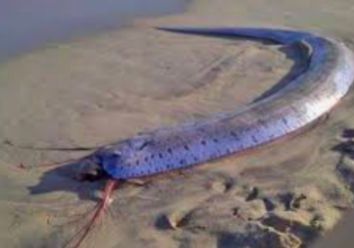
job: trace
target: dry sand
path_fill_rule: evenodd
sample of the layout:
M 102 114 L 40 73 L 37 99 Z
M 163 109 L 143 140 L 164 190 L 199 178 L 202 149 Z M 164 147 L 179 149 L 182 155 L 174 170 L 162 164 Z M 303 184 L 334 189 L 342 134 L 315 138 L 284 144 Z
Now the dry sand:
M 0 203 L 0 238 L 3 247 L 62 247 L 87 220 L 87 212 L 95 206 L 103 183 L 77 182 L 78 168 L 63 166 L 56 168 L 37 168 L 36 164 L 81 157 L 86 152 L 52 151 L 22 149 L 10 146 L 5 143 L 37 147 L 60 147 L 97 146 L 128 137 L 138 132 L 207 116 L 215 112 L 233 110 L 246 104 L 292 72 L 298 72 L 302 67 L 301 59 L 296 55 L 296 48 L 288 47 L 285 54 L 276 47 L 253 42 L 178 35 L 155 30 L 151 27 L 156 25 L 241 26 L 270 26 L 306 29 L 337 37 L 353 48 L 354 32 L 352 28 L 354 5 L 349 0 L 329 1 L 298 1 L 260 0 L 248 1 L 221 0 L 217 1 L 195 0 L 186 14 L 138 21 L 133 27 L 74 40 L 68 43 L 55 45 L 14 59 L 0 66 L 0 114 L 1 118 L 0 135 L 0 180 L 1 186 Z M 308 244 L 333 228 L 347 210 L 353 208 L 354 162 L 351 158 L 353 145 L 341 136 L 343 131 L 354 127 L 353 109 L 354 95 L 352 91 L 328 118 L 303 134 L 284 142 L 269 145 L 245 156 L 232 156 L 179 173 L 150 178 L 143 187 L 125 183 L 114 195 L 114 200 L 107 215 L 92 231 L 83 246 L 90 247 L 295 247 Z M 21 163 L 31 169 L 18 169 L 14 165 Z

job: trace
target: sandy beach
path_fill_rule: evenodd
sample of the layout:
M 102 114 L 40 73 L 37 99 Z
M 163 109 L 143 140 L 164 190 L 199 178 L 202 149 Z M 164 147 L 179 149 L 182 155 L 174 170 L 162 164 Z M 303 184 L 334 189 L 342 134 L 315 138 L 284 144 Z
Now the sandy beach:
M 91 151 L 70 151 L 65 148 L 96 147 L 129 137 L 139 132 L 206 117 L 218 112 L 235 110 L 249 103 L 278 82 L 296 74 L 305 66 L 295 47 L 282 47 L 244 40 L 220 39 L 176 34 L 155 30 L 155 26 L 255 26 L 303 29 L 338 38 L 354 50 L 354 31 L 352 27 L 354 6 L 349 0 L 330 1 L 326 0 L 304 1 L 257 0 L 250 2 L 226 0 L 194 0 L 183 14 L 137 20 L 129 27 L 72 39 L 68 42 L 57 43 L 14 58 L 0 65 L 0 186 L 0 239 L 4 247 L 63 247 L 85 223 L 100 197 L 104 182 L 83 182 L 76 180 L 80 169 L 73 166 L 46 167 L 37 165 L 83 157 Z M 301 135 L 265 146 L 247 155 L 232 156 L 189 169 L 183 172 L 166 174 L 143 180 L 140 187 L 132 183 L 125 183 L 115 192 L 113 201 L 108 212 L 83 243 L 83 247 L 304 247 L 312 244 L 321 237 L 330 235 L 336 225 L 353 207 L 354 167 L 352 138 L 354 134 L 354 94 L 352 90 L 336 109 Z M 350 247 L 349 243 L 337 244 L 341 247 Z M 62 148 L 56 150 L 41 148 Z

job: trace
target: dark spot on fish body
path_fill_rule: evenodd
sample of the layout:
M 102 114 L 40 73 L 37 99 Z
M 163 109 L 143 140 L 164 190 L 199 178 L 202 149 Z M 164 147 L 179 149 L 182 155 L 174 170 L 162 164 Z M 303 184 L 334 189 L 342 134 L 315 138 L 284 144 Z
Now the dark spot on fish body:
M 288 124 L 288 122 L 286 118 L 284 117 L 281 119 L 283 123 L 287 126 Z
M 148 162 L 149 158 L 148 160 L 148 157 L 145 157 L 144 160 L 146 162 Z
M 264 120 L 260 119 L 258 122 L 260 126 L 266 126 L 267 122 Z
M 189 151 L 189 146 L 188 145 L 184 145 L 184 149 L 187 151 Z
M 182 159 L 179 161 L 180 165 L 186 164 L 184 163 L 187 162 L 183 159 Z
M 259 143 L 258 142 L 257 138 L 253 135 L 251 137 L 253 142 L 255 143 Z
M 239 138 L 237 134 L 233 131 L 232 132 L 231 130 L 230 135 L 236 139 L 237 140 L 239 140 Z
M 163 154 L 161 153 L 158 154 L 158 155 L 161 160 L 163 158 Z
M 216 143 L 218 143 L 218 139 L 214 138 L 213 137 L 213 142 Z
M 201 144 L 205 146 L 206 145 L 206 141 L 204 139 L 203 141 L 202 139 Z
M 167 151 L 169 154 L 172 154 L 172 149 L 170 148 L 168 148 Z

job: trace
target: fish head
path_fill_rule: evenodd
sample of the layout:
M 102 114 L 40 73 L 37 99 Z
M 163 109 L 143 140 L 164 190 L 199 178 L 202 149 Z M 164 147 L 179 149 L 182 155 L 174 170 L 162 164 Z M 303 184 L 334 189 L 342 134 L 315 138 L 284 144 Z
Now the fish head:
M 96 157 L 96 161 L 105 172 L 111 177 L 118 179 L 124 179 L 131 178 L 139 174 L 139 170 L 143 165 L 136 162 L 147 153 L 148 147 L 152 145 L 152 140 L 148 137 L 139 135 L 133 138 L 125 140 L 119 142 L 106 147 L 97 152 Z

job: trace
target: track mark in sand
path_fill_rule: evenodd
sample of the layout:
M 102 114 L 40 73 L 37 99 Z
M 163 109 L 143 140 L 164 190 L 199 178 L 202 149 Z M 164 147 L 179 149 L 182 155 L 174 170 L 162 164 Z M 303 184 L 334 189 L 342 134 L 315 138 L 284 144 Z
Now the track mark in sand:
M 354 129 L 345 129 L 342 134 L 341 136 L 343 140 L 343 141 L 333 147 L 332 146 L 332 150 L 338 152 L 339 154 L 339 158 L 335 169 L 338 173 L 339 176 L 350 189 L 353 193 L 354 191 Z
M 220 56 L 212 61 L 206 66 L 202 68 L 189 78 L 183 79 L 189 82 L 190 88 L 180 91 L 168 96 L 168 98 L 162 96 L 154 99 L 157 100 L 169 100 L 177 98 L 183 98 L 193 96 L 201 91 L 208 90 L 212 90 L 213 87 L 217 87 L 213 83 L 224 73 L 228 71 L 237 61 L 237 59 L 246 51 L 241 51 L 235 54 L 228 54 Z

